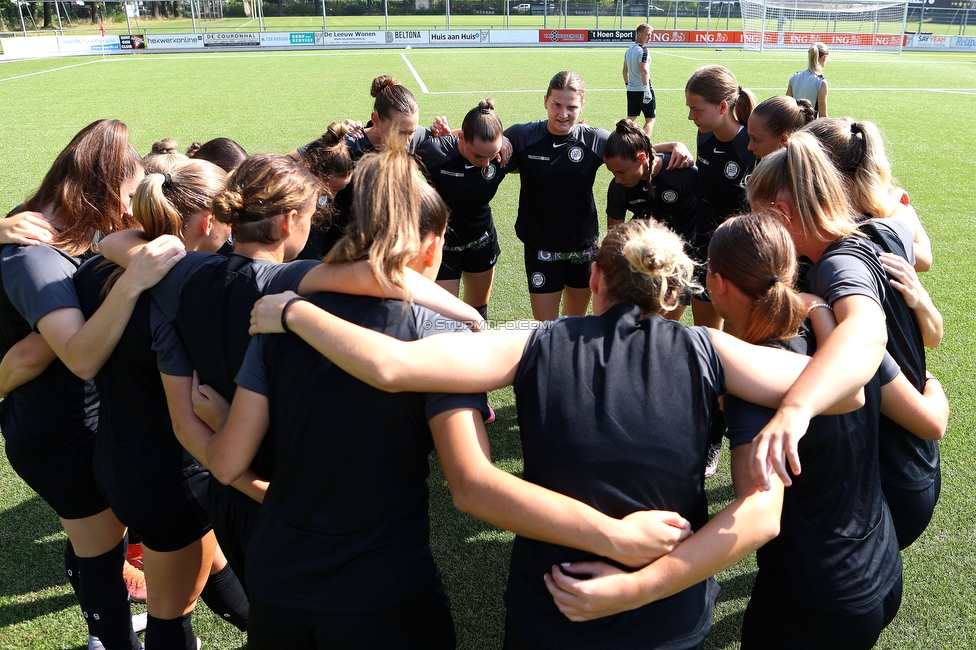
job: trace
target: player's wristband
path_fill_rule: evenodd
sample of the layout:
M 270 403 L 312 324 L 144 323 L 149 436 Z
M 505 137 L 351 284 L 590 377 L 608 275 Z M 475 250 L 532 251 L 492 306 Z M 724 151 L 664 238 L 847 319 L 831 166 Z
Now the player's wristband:
M 285 333 L 291 333 L 291 331 L 287 324 L 287 313 L 289 309 L 295 302 L 305 300 L 301 297 L 293 297 L 286 302 L 282 309 L 280 317 L 281 324 L 282 328 Z
M 809 306 L 807 310 L 807 316 L 809 317 L 810 313 L 816 309 L 821 308 L 825 308 L 831 311 L 833 311 L 832 307 L 828 304 L 823 302 L 817 302 L 819 303 L 814 303 Z

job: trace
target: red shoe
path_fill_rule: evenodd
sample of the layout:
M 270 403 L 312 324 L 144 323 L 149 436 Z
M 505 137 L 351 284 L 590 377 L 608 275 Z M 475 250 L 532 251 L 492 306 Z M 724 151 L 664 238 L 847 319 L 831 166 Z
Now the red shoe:
M 147 588 L 144 573 L 126 561 L 123 566 L 123 578 L 125 582 L 130 599 L 137 602 L 145 603 L 147 599 Z
M 126 560 L 135 568 L 141 570 L 143 569 L 143 551 L 141 543 L 130 543 L 128 547 Z
M 495 421 L 495 413 L 491 406 L 489 404 L 488 408 L 489 412 L 488 417 L 484 418 L 484 422 L 487 423 L 491 423 Z

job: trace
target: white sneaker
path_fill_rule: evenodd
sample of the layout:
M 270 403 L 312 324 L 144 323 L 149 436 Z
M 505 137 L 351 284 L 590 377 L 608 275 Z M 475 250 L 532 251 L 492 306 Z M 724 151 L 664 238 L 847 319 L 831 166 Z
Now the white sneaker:
M 721 441 L 720 443 L 710 446 L 710 447 L 706 455 L 706 465 L 704 471 L 704 476 L 707 478 L 713 476 L 717 471 L 722 449 Z
M 104 646 L 97 637 L 89 635 L 88 640 L 88 650 L 104 650 Z
M 132 618 L 132 625 L 134 630 L 137 634 L 141 634 L 146 630 L 148 614 L 147 612 L 142 612 L 144 613 L 133 615 Z

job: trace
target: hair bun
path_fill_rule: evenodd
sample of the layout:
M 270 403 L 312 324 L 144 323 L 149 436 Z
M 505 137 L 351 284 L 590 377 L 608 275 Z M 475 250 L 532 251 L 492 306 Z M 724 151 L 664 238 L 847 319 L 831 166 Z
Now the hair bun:
M 390 76 L 382 75 L 375 78 L 371 84 L 370 95 L 375 98 L 384 90 L 387 88 L 400 85 L 396 78 Z

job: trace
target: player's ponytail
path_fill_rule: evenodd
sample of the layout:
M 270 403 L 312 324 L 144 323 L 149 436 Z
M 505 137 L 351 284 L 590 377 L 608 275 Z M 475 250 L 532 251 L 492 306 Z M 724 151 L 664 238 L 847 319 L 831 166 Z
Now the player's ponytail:
M 387 120 L 391 119 L 398 114 L 411 115 L 419 111 L 418 106 L 415 98 L 411 91 L 397 81 L 394 77 L 385 75 L 374 78 L 371 85 L 370 93 L 374 100 L 373 110 L 380 119 Z
M 368 259 L 374 275 L 382 285 L 393 285 L 405 290 L 405 272 L 407 265 L 419 255 L 424 238 L 431 234 L 442 234 L 447 221 L 448 210 L 434 190 L 425 181 L 414 158 L 407 154 L 403 136 L 396 132 L 391 132 L 380 151 L 363 156 L 358 162 L 352 178 L 353 193 L 352 216 L 344 236 L 328 254 L 324 260 L 328 263 L 339 263 Z
M 604 160 L 615 159 L 630 161 L 636 161 L 639 153 L 643 152 L 649 156 L 653 156 L 652 144 L 647 134 L 632 121 L 628 119 L 621 119 L 616 123 L 615 128 L 608 138 L 603 150 Z
M 815 113 L 809 100 L 803 99 L 797 99 L 784 95 L 778 95 L 765 100 L 753 110 L 752 115 L 761 120 L 765 127 L 765 131 L 777 138 L 787 135 L 799 130 L 815 119 Z
M 810 46 L 808 53 L 808 72 L 819 76 L 823 74 L 823 64 L 824 60 L 829 54 L 829 49 L 827 45 L 818 42 Z
M 462 122 L 461 130 L 465 140 L 469 143 L 479 140 L 483 142 L 493 142 L 501 136 L 503 132 L 502 122 L 498 117 L 494 109 L 494 101 L 487 97 L 466 114 Z
M 695 71 L 686 83 L 685 92 L 698 95 L 710 103 L 715 104 L 726 102 L 733 116 L 741 125 L 745 126 L 756 104 L 756 97 L 750 90 L 742 88 L 731 71 L 721 65 L 707 65 Z
M 231 226 L 235 240 L 243 243 L 256 242 L 270 244 L 280 240 L 276 226 L 277 218 L 295 209 L 300 214 L 315 211 L 321 190 L 321 183 L 296 161 L 287 156 L 272 154 L 261 154 L 250 157 L 228 176 L 226 186 L 213 200 L 213 214 L 219 221 Z
M 772 206 L 785 191 L 790 193 L 806 234 L 824 242 L 830 242 L 840 237 L 854 233 L 857 229 L 843 180 L 831 159 L 813 135 L 805 131 L 799 131 L 790 138 L 786 147 L 764 157 L 749 177 L 747 191 L 750 204 Z
M 749 214 L 731 218 L 719 226 L 714 233 L 708 249 L 708 272 L 720 275 L 737 288 L 750 300 L 750 308 L 745 322 L 735 323 L 736 335 L 744 341 L 755 344 L 791 338 L 795 335 L 805 316 L 803 303 L 794 289 L 798 266 L 796 252 L 789 234 L 779 221 L 769 215 Z

